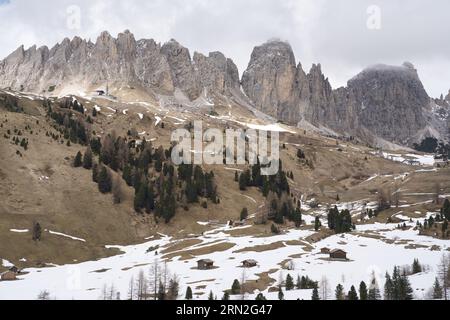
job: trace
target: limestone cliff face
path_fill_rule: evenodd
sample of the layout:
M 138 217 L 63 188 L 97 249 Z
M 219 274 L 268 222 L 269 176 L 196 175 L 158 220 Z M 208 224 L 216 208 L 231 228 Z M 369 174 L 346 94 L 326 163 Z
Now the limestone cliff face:
M 243 75 L 242 82 L 243 90 L 252 101 L 258 109 L 272 116 L 279 118 L 292 117 L 291 112 L 288 108 L 294 103 L 293 98 L 295 95 L 295 84 L 297 73 L 294 54 L 290 45 L 284 42 L 275 41 L 271 41 L 255 48 L 251 56 L 251 60 L 247 69 Z
M 382 65 L 373 66 L 367 69 L 348 82 L 348 89 L 354 98 L 353 104 L 356 103 L 358 108 L 358 116 L 361 125 L 369 129 L 376 135 L 385 138 L 386 140 L 393 141 L 403 144 L 408 144 L 408 140 L 427 125 L 424 111 L 430 108 L 430 100 L 418 76 L 417 72 L 411 64 L 405 63 L 403 66 L 397 67 Z
M 236 66 L 231 59 L 227 59 L 223 54 L 217 52 L 211 53 L 208 57 L 198 54 L 192 60 L 189 50 L 173 40 L 161 46 L 153 40 L 142 39 L 137 41 L 132 33 L 128 31 L 121 33 L 115 38 L 105 31 L 97 39 L 95 43 L 76 37 L 72 40 L 66 39 L 52 48 L 43 47 L 38 49 L 34 47 L 25 50 L 23 46 L 19 47 L 16 51 L 0 62 L 0 87 L 42 93 L 52 91 L 54 86 L 56 91 L 65 86 L 76 86 L 83 90 L 88 90 L 97 87 L 104 87 L 108 81 L 110 84 L 140 86 L 170 95 L 178 88 L 188 97 L 193 100 L 199 97 L 205 89 L 225 94 L 230 88 L 239 89 L 239 74 Z
M 398 66 L 375 65 L 366 69 L 349 81 L 347 87 L 333 90 L 328 80 L 323 73 L 320 64 L 314 64 L 308 73 L 304 71 L 301 64 L 297 65 L 291 47 L 286 43 L 277 41 L 267 43 L 254 49 L 249 65 L 242 78 L 243 90 L 258 109 L 293 125 L 303 120 L 317 126 L 322 126 L 342 134 L 358 136 L 363 132 L 388 141 L 404 145 L 410 145 L 425 135 L 440 134 L 447 135 L 436 123 L 431 111 L 431 100 L 425 90 L 413 65 L 409 63 Z

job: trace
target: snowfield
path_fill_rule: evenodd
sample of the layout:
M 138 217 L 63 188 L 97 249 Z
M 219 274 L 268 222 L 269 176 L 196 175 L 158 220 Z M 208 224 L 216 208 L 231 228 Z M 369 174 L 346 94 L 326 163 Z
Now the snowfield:
M 380 287 L 384 286 L 384 276 L 386 272 L 392 273 L 394 266 L 411 265 L 414 259 L 418 258 L 422 264 L 427 265 L 427 271 L 410 277 L 416 299 L 423 299 L 432 286 L 437 273 L 437 267 L 444 251 L 448 250 L 449 241 L 420 236 L 414 229 L 416 220 L 406 222 L 409 229 L 404 231 L 396 229 L 397 224 L 369 224 L 357 226 L 357 230 L 351 234 L 335 235 L 315 243 L 308 242 L 307 238 L 316 232 L 309 230 L 291 230 L 277 236 L 232 236 L 232 231 L 250 229 L 251 225 L 234 228 L 218 224 L 215 229 L 190 239 L 198 242 L 178 252 L 170 252 L 170 259 L 165 259 L 160 251 L 183 241 L 163 235 L 158 239 L 151 237 L 143 244 L 131 246 L 107 246 L 118 249 L 123 253 L 116 256 L 95 261 L 40 269 L 27 269 L 25 275 L 20 275 L 18 281 L 0 282 L 0 299 L 35 299 L 42 290 L 48 290 L 56 299 L 85 299 L 92 300 L 101 299 L 103 288 L 113 286 L 120 294 L 121 299 L 127 299 L 130 278 L 137 279 L 139 273 L 142 269 L 148 276 L 152 265 L 157 261 L 161 267 L 166 261 L 168 269 L 172 274 L 176 273 L 180 281 L 180 298 L 182 298 L 188 285 L 193 289 L 195 299 L 207 299 L 210 290 L 221 299 L 224 290 L 230 289 L 234 279 L 242 279 L 244 272 L 246 280 L 258 280 L 261 273 L 268 273 L 273 280 L 263 293 L 268 298 L 277 300 L 277 293 L 269 293 L 269 288 L 275 286 L 289 274 L 295 279 L 299 276 L 307 276 L 316 281 L 326 277 L 329 283 L 331 298 L 337 284 L 342 284 L 347 291 L 353 285 L 358 286 L 361 281 L 369 282 L 372 273 L 374 272 Z M 348 261 L 331 261 L 327 255 L 320 254 L 320 248 L 344 249 L 348 255 Z M 180 256 L 185 251 L 211 248 L 220 245 L 225 245 L 223 250 L 182 260 Z M 285 292 L 285 299 L 311 299 L 311 290 L 296 290 Z M 198 271 L 196 262 L 200 259 L 213 259 L 216 269 Z M 250 269 L 241 268 L 241 261 L 252 258 L 258 262 L 258 266 Z M 309 224 L 315 219 L 312 215 L 307 215 L 304 220 Z M 245 298 L 253 300 L 260 291 L 256 291 Z M 75 237 L 59 234 L 80 241 L 84 240 Z M 208 222 L 197 222 L 201 225 L 213 225 Z M 359 207 L 354 204 L 346 204 L 347 207 Z M 3 265 L 10 265 L 8 261 L 3 260 Z M 237 295 L 231 299 L 241 299 Z

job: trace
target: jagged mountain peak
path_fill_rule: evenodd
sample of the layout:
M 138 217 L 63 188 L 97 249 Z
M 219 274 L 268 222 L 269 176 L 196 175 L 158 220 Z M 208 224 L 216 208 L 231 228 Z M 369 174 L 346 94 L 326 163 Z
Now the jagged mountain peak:
M 74 82 L 79 87 L 76 91 L 83 91 L 88 92 L 103 86 L 108 80 L 111 84 L 117 83 L 118 87 L 132 84 L 152 93 L 174 94 L 177 88 L 184 92 L 191 100 L 198 98 L 205 88 L 223 94 L 233 88 L 239 88 L 239 75 L 236 67 L 232 61 L 219 52 L 211 52 L 204 63 L 197 63 L 203 59 L 192 59 L 189 49 L 183 46 L 177 41 L 172 39 L 161 46 L 152 39 L 143 39 L 136 41 L 132 32 L 126 30 L 113 37 L 108 31 L 104 31 L 99 35 L 94 43 L 78 37 L 72 39 L 66 38 L 52 48 L 40 50 L 33 46 L 27 50 L 22 46 L 1 62 L 0 69 L 0 87 L 5 87 L 39 93 L 45 93 L 50 88 L 55 88 L 52 93 L 70 93 L 65 91 L 66 84 L 72 91 Z

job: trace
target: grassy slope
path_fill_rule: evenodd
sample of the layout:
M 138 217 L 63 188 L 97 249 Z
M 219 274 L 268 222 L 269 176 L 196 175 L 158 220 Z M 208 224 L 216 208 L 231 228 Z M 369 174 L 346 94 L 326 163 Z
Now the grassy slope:
M 71 168 L 72 157 L 80 150 L 85 151 L 79 146 L 66 147 L 45 136 L 45 132 L 52 130 L 46 121 L 38 102 L 23 100 L 26 114 L 9 113 L 0 108 L 0 123 L 7 119 L 0 131 L 0 251 L 5 258 L 20 266 L 34 266 L 39 263 L 53 263 L 60 264 L 93 259 L 117 253 L 103 248 L 109 244 L 128 244 L 142 242 L 144 238 L 159 233 L 170 234 L 180 238 L 190 234 L 199 234 L 207 229 L 197 221 L 217 220 L 224 222 L 230 219 L 236 220 L 242 208 L 247 207 L 252 214 L 263 201 L 261 195 L 256 189 L 250 189 L 244 193 L 240 192 L 234 178 L 234 171 L 226 170 L 222 166 L 206 167 L 215 172 L 221 200 L 220 205 L 210 205 L 207 210 L 194 205 L 187 213 L 181 209 L 170 225 L 156 224 L 151 216 L 137 216 L 132 208 L 133 190 L 127 188 L 125 201 L 120 205 L 113 205 L 111 195 L 101 195 L 92 181 L 90 171 Z M 335 141 L 309 133 L 296 135 L 282 135 L 283 142 L 291 143 L 281 152 L 285 170 L 293 171 L 295 177 L 292 186 L 296 194 L 306 194 L 309 199 L 316 198 L 322 203 L 334 203 L 338 193 L 342 201 L 354 201 L 364 199 L 375 200 L 377 188 L 393 188 L 398 186 L 412 192 L 434 192 L 436 179 L 440 181 L 443 193 L 450 193 L 450 184 L 447 170 L 436 173 L 413 173 L 406 182 L 396 183 L 392 177 L 381 178 L 365 182 L 372 175 L 398 175 L 415 169 L 372 156 L 369 149 L 361 146 L 340 146 L 344 152 L 339 152 Z M 155 127 L 153 113 L 158 113 L 157 107 L 151 108 L 121 106 L 112 102 L 100 101 L 89 103 L 85 100 L 85 105 L 90 111 L 95 104 L 102 105 L 102 114 L 97 118 L 93 129 L 100 134 L 114 130 L 121 136 L 132 126 L 140 132 L 146 131 L 146 139 L 156 139 L 153 146 L 168 146 L 171 131 L 179 126 L 174 119 L 164 119 L 165 129 Z M 36 244 L 31 239 L 31 233 L 11 233 L 10 229 L 31 229 L 33 221 L 39 221 L 44 228 L 86 239 L 86 243 L 44 233 L 42 242 Z M 28 151 L 23 152 L 23 159 L 16 155 L 16 150 L 21 149 L 2 137 L 7 129 L 24 129 L 27 124 L 31 126 L 34 134 L 24 134 L 30 141 Z M 201 119 L 208 122 L 211 126 L 223 128 L 236 125 L 231 122 L 218 121 L 205 116 L 184 114 L 188 120 Z M 300 145 L 314 165 L 314 170 L 296 160 L 297 146 L 291 144 Z M 268 227 L 257 226 L 253 229 L 256 234 L 268 234 Z M 411 203 L 423 201 L 421 196 L 402 199 Z M 232 110 L 244 119 L 251 116 L 246 111 Z M 142 112 L 147 116 L 141 121 L 135 112 Z M 106 106 L 120 109 L 117 114 L 113 114 Z M 378 219 L 386 219 L 388 215 L 399 211 L 394 209 Z M 40 181 L 40 176 L 49 176 L 49 181 Z M 126 115 L 122 113 L 122 109 L 133 109 Z M 404 209 L 412 214 L 417 208 Z M 23 257 L 27 257 L 27 262 L 18 262 Z M 223 108 L 224 115 L 228 113 L 228 108 Z M 424 209 L 433 205 L 423 205 Z

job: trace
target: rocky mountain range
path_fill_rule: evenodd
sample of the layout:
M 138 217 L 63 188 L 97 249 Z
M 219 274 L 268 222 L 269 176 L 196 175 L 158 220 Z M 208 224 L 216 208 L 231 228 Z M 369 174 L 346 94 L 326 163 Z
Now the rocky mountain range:
M 68 87 L 86 91 L 105 87 L 105 83 L 138 87 L 155 94 L 174 95 L 178 89 L 192 102 L 203 95 L 208 96 L 218 95 L 232 98 L 275 118 L 293 125 L 311 125 L 332 134 L 358 137 L 368 142 L 382 145 L 385 141 L 409 147 L 427 137 L 433 137 L 446 142 L 449 137 L 449 97 L 433 100 L 427 94 L 412 63 L 405 63 L 401 66 L 374 65 L 366 69 L 349 81 L 346 87 L 334 89 L 322 71 L 321 64 L 314 64 L 309 72 L 305 72 L 301 64 L 296 62 L 294 52 L 288 43 L 280 41 L 270 41 L 254 48 L 248 67 L 240 78 L 238 69 L 234 62 L 219 52 L 212 52 L 207 56 L 196 52 L 191 56 L 190 51 L 174 40 L 161 45 L 150 39 L 136 40 L 131 32 L 126 31 L 114 38 L 107 32 L 103 32 L 94 43 L 77 37 L 71 40 L 66 39 L 52 48 L 34 46 L 26 50 L 22 46 L 0 62 L 0 87 L 43 94 L 57 93 Z

